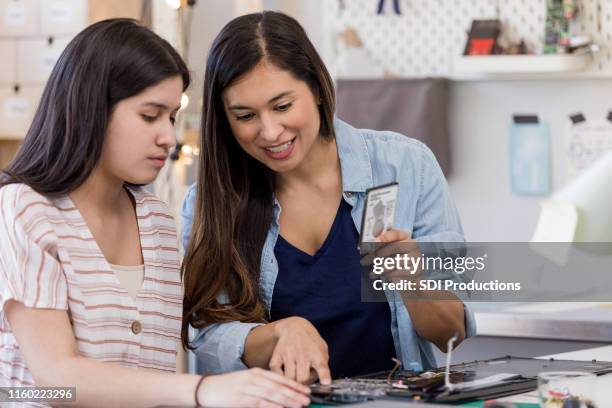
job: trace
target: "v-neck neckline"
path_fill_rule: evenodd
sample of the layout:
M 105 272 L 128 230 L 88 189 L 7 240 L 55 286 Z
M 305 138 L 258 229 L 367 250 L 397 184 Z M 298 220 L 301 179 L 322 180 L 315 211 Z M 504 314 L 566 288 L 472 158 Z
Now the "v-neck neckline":
M 286 245 L 297 252 L 311 260 L 315 260 L 320 258 L 326 253 L 327 249 L 331 244 L 338 228 L 338 224 L 340 221 L 342 208 L 344 201 L 341 197 L 336 214 L 329 231 L 325 239 L 322 244 L 313 255 L 312 255 L 297 247 L 287 240 L 279 233 L 278 238 L 280 240 Z
M 106 271 L 112 273 L 112 280 L 129 299 L 133 302 L 135 307 L 136 300 L 140 295 L 144 288 L 149 273 L 150 266 L 144 253 L 144 249 L 142 239 L 143 223 L 146 204 L 137 197 L 137 192 L 129 186 L 125 185 L 125 189 L 134 201 L 134 207 L 138 230 L 141 252 L 144 268 L 143 281 L 134 298 L 129 293 L 123 285 L 113 270 L 110 263 L 102 251 L 91 230 L 81 212 L 70 197 L 66 194 L 65 198 L 70 205 L 78 213 L 80 221 L 84 224 L 84 228 L 77 228 L 79 235 L 100 255 L 104 262 Z

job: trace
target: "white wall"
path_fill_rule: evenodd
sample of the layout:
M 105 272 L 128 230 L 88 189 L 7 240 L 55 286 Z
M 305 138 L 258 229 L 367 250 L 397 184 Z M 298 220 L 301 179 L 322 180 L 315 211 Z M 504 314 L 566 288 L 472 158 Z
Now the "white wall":
M 467 239 L 471 241 L 525 241 L 530 239 L 535 227 L 539 213 L 539 198 L 520 197 L 512 194 L 510 188 L 508 153 L 508 127 L 513 113 L 537 113 L 542 121 L 548 121 L 551 129 L 553 190 L 565 183 L 564 158 L 567 115 L 579 111 L 584 112 L 587 118 L 604 118 L 611 107 L 612 81 L 604 80 L 553 80 L 547 81 L 500 81 L 456 82 L 451 85 L 450 100 L 450 126 L 453 160 L 453 170 L 449 182 L 453 195 L 462 217 Z

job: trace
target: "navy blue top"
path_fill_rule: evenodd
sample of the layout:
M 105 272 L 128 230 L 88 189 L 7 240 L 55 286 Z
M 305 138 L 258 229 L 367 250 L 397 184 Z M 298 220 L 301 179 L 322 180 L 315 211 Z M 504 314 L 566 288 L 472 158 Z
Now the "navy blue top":
M 279 236 L 274 250 L 279 266 L 279 271 L 274 288 L 270 311 L 272 321 L 292 316 L 300 316 L 310 321 L 316 328 L 329 347 L 329 365 L 333 378 L 361 375 L 391 369 L 394 364 L 390 359 L 396 355 L 391 330 L 391 314 L 388 302 L 361 303 L 361 284 L 362 274 L 358 249 L 358 234 L 351 216 L 351 206 L 342 199 L 339 209 L 327 238 L 319 250 L 312 256 L 298 249 Z

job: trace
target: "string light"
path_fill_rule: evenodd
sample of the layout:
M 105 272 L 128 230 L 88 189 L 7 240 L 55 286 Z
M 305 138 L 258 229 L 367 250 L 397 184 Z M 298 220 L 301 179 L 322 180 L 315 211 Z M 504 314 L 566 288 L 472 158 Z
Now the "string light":
M 183 93 L 181 97 L 180 108 L 181 110 L 186 108 L 188 106 L 189 102 L 189 96 L 188 98 L 187 94 Z
M 193 151 L 192 147 L 190 145 L 184 144 L 181 149 L 181 153 L 185 155 L 190 156 L 192 155 Z
M 181 1 L 179 0 L 166 0 L 166 4 L 170 7 L 174 9 L 179 9 L 181 6 Z

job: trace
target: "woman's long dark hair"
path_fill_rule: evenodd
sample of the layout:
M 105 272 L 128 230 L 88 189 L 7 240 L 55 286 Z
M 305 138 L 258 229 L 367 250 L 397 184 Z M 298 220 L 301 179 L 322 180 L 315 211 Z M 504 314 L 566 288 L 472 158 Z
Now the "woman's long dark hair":
M 184 90 L 189 85 L 190 75 L 185 63 L 171 45 L 153 32 L 130 19 L 110 19 L 93 24 L 82 31 L 67 46 L 54 67 L 46 85 L 33 121 L 21 146 L 13 160 L 0 175 L 0 187 L 13 183 L 25 183 L 37 192 L 50 196 L 64 195 L 78 188 L 89 176 L 97 163 L 100 156 L 110 115 L 119 101 L 135 95 L 165 79 L 179 75 L 182 79 Z
M 253 322 L 265 321 L 266 315 L 260 296 L 258 284 L 262 249 L 273 215 L 274 176 L 272 171 L 243 151 L 233 136 L 222 102 L 222 92 L 264 59 L 291 74 L 298 80 L 305 82 L 320 101 L 319 110 L 321 121 L 320 136 L 329 139 L 333 138 L 333 117 L 335 109 L 335 98 L 332 80 L 320 57 L 301 26 L 292 18 L 279 12 L 263 12 L 238 17 L 226 25 L 214 40 L 207 60 L 204 84 L 201 149 L 197 194 L 191 238 L 182 269 L 185 289 L 182 334 L 183 344 L 188 347 L 188 326 L 201 328 L 213 323 L 234 321 Z

